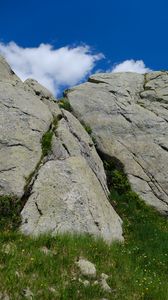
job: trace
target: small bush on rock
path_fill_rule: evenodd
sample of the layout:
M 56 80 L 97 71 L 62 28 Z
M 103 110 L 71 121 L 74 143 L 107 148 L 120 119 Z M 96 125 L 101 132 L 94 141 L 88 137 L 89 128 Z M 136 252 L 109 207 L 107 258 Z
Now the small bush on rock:
M 44 135 L 43 135 L 41 143 L 42 147 L 42 152 L 43 156 L 44 156 L 48 155 L 51 150 L 52 146 L 52 140 L 53 132 L 51 131 L 46 132 Z
M 66 111 L 72 112 L 72 108 L 70 104 L 70 103 L 67 98 L 64 98 L 60 99 L 58 103 L 60 108 L 63 109 L 68 110 Z

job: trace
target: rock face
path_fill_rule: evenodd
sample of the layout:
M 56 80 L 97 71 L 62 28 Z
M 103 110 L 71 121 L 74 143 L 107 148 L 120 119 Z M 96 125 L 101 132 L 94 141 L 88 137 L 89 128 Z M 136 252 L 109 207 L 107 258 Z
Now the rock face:
M 0 57 L 0 195 L 9 194 L 13 194 L 19 197 L 22 197 L 24 193 L 24 187 L 26 184 L 26 179 L 33 171 L 40 159 L 41 155 L 41 146 L 40 141 L 43 135 L 49 128 L 52 121 L 52 115 L 49 110 L 37 96 L 33 96 L 27 89 L 26 84 L 24 85 L 12 71 L 5 61 Z
M 106 241 L 110 242 L 115 239 L 122 240 L 122 233 L 121 220 L 112 207 L 107 198 L 109 193 L 106 183 L 106 176 L 104 171 L 103 164 L 96 151 L 92 140 L 78 120 L 68 112 L 59 109 L 57 104 L 53 101 L 53 97 L 49 91 L 33 80 L 26 80 L 23 84 L 20 80 L 12 71 L 4 59 L 0 58 L 0 126 L 1 130 L 0 141 L 0 195 L 14 195 L 24 200 L 25 204 L 21 213 L 22 217 L 21 231 L 26 234 L 30 234 L 37 235 L 41 233 L 49 232 L 53 234 L 60 232 L 83 233 L 89 233 L 94 235 L 103 237 Z M 47 154 L 42 153 L 42 148 L 41 141 L 47 131 L 51 132 L 52 140 L 52 144 Z
M 142 75 L 134 73 L 98 74 L 90 77 L 89 82 L 80 85 L 74 88 L 67 93 L 68 98 L 76 116 L 82 121 L 90 125 L 96 138 L 99 151 L 111 157 L 119 160 L 124 166 L 125 171 L 134 190 L 149 204 L 153 206 L 163 213 L 168 213 L 168 115 L 168 72 L 154 72 L 148 74 Z

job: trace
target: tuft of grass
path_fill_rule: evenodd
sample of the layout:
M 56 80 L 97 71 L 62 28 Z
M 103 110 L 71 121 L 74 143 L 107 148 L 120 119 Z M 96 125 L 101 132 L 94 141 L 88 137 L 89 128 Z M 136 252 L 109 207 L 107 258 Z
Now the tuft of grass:
M 63 98 L 58 101 L 59 108 L 60 107 L 62 109 L 64 109 L 70 112 L 72 112 L 72 108 L 70 104 L 70 103 L 66 97 Z
M 53 131 L 50 130 L 44 134 L 41 141 L 42 151 L 42 155 L 44 156 L 48 155 L 51 150 L 52 144 Z
M 57 129 L 59 120 L 60 120 L 61 116 L 57 116 L 59 117 L 55 117 L 54 116 L 52 125 L 53 127 L 53 131 L 55 131 Z
M 94 145 L 96 146 L 97 144 L 96 138 L 93 134 L 92 129 L 89 124 L 86 124 L 86 123 L 82 121 L 81 123 L 86 132 L 89 134 L 92 140 Z
M 90 126 L 90 125 L 83 123 L 82 124 L 87 133 L 90 135 L 92 134 L 92 130 Z
M 8 195 L 4 196 L 0 196 L 0 231 L 5 231 L 14 230 L 20 225 L 21 221 L 20 213 L 21 207 L 21 203 L 20 199 L 19 199 L 14 196 L 11 196 Z

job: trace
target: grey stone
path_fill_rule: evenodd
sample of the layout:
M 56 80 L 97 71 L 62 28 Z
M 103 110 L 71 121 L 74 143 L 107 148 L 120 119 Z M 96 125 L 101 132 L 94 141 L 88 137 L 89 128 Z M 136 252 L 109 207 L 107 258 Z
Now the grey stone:
M 40 247 L 41 252 L 46 255 L 52 255 L 52 251 L 46 247 L 44 245 L 41 249 Z
M 112 290 L 106 281 L 109 277 L 107 274 L 102 273 L 101 276 L 100 284 L 101 284 L 102 289 L 106 292 L 111 293 Z
M 168 178 L 167 174 L 168 166 L 168 78 L 168 72 L 155 72 L 144 75 L 133 73 L 120 73 L 98 74 L 91 76 L 88 82 L 75 87 L 66 94 L 75 114 L 80 120 L 91 126 L 93 133 L 96 138 L 97 146 L 98 150 L 109 157 L 119 160 L 123 166 L 134 191 L 138 193 L 145 201 L 163 213 L 167 213 L 168 209 Z
M 78 262 L 76 262 L 76 263 L 79 268 L 82 275 L 87 276 L 93 278 L 97 277 L 96 276 L 96 269 L 94 264 L 87 260 L 83 258 L 80 258 Z
M 10 300 L 10 298 L 6 292 L 2 293 L 1 291 L 0 294 L 0 300 Z
M 60 110 L 51 93 L 37 82 L 33 80 L 27 80 L 23 83 L 15 75 L 5 61 L 1 58 L 0 63 L 0 72 L 2 75 L 0 78 L 0 137 L 0 195 L 15 195 L 20 198 L 24 198 L 25 205 L 21 213 L 22 219 L 21 231 L 26 234 L 38 235 L 41 233 L 47 233 L 56 234 L 59 232 L 82 233 L 87 233 L 103 237 L 108 243 L 115 239 L 123 241 L 122 232 L 122 222 L 120 218 L 114 210 L 107 198 L 109 193 L 106 182 L 106 176 L 104 171 L 103 164 L 97 153 L 92 140 L 78 120 L 67 111 Z M 52 143 L 52 150 L 43 158 L 41 142 L 43 136 L 49 129 L 53 132 Z
M 23 293 L 24 297 L 30 300 L 32 300 L 34 295 L 32 291 L 31 291 L 29 287 L 25 288 L 27 289 L 23 289 Z
M 43 135 L 49 128 L 53 118 L 51 113 L 46 105 L 36 96 L 24 90 L 24 85 L 20 80 L 19 84 L 12 84 L 18 80 L 12 72 L 8 65 L 2 60 L 3 66 L 0 59 L 0 72 L 1 76 L 0 85 L 0 195 L 8 194 L 22 197 L 24 193 L 24 188 L 26 184 L 26 180 L 33 171 L 40 160 L 42 154 L 40 141 Z
M 107 274 L 103 273 L 101 274 L 101 278 L 107 280 L 109 277 Z
M 79 156 L 73 156 L 63 160 L 55 160 L 46 162 L 41 168 L 33 187 L 32 192 L 25 206 L 22 211 L 22 224 L 21 229 L 23 233 L 37 235 L 46 232 L 50 232 L 54 235 L 57 233 L 69 232 L 74 233 L 89 233 L 102 237 L 109 242 L 115 239 L 122 239 L 121 221 L 109 203 L 101 186 L 97 178 L 93 172 L 89 167 L 85 159 Z
M 24 81 L 24 83 L 28 90 L 34 92 L 34 94 L 41 97 L 42 98 L 51 99 L 51 97 L 54 98 L 51 92 L 46 88 L 40 84 L 36 80 L 32 79 L 28 79 Z
M 101 286 L 104 291 L 110 293 L 112 292 L 112 290 L 108 284 L 107 283 L 105 279 L 101 279 Z
M 21 83 L 21 81 L 13 71 L 8 64 L 4 58 L 0 55 L 0 82 L 3 82 L 12 84 L 14 86 L 18 84 L 19 83 Z
M 90 282 L 88 280 L 84 280 L 83 283 L 84 286 L 86 287 L 90 285 Z

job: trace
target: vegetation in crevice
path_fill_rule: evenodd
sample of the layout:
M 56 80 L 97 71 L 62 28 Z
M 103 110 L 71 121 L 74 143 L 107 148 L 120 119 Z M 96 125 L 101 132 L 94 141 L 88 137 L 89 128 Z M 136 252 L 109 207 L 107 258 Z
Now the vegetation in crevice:
M 52 138 L 53 136 L 56 132 L 56 130 L 58 126 L 58 122 L 62 119 L 62 115 L 58 115 L 58 116 L 53 117 L 53 120 L 48 131 L 43 135 L 41 140 L 42 154 L 42 158 L 43 158 L 49 154 L 51 152 L 52 148 Z
M 58 104 L 61 109 L 64 109 L 70 112 L 72 112 L 72 108 L 70 103 L 67 97 L 62 97 L 64 98 L 59 99 Z
M 4 196 L 0 196 L 0 231 L 5 231 L 5 232 L 17 229 L 21 222 L 20 209 L 21 211 L 21 201 L 15 196 L 10 195 L 6 195 Z
M 63 96 L 66 98 L 69 92 L 70 93 L 72 91 L 73 91 L 72 87 L 71 89 L 65 89 L 63 93 Z
M 55 132 L 58 126 L 58 122 L 62 119 L 62 114 L 61 114 L 57 116 L 54 116 L 53 118 L 52 127 L 51 125 L 53 132 Z
M 53 120 L 48 131 L 42 135 L 41 144 L 42 153 L 40 158 L 37 164 L 32 172 L 25 178 L 26 182 L 24 189 L 24 194 L 21 200 L 22 204 L 22 208 L 23 207 L 27 200 L 30 194 L 35 180 L 38 174 L 39 169 L 42 163 L 45 156 L 49 155 L 52 149 L 52 139 L 53 135 L 56 131 L 58 124 L 59 121 L 62 117 L 62 115 L 58 115 L 57 117 L 53 117 Z
M 42 154 L 37 164 L 32 172 L 25 179 L 26 183 L 24 187 L 24 194 L 21 199 L 20 199 L 15 196 L 10 195 L 0 196 L 0 230 L 8 231 L 17 229 L 21 223 L 21 218 L 20 213 L 24 206 L 30 194 L 39 169 L 44 157 L 50 153 L 52 145 L 52 137 L 58 125 L 58 121 L 60 120 L 62 116 L 58 116 L 53 118 L 53 121 L 50 127 L 49 131 L 46 132 L 43 136 L 41 141 L 42 153 Z
M 83 127 L 85 130 L 90 136 L 92 140 L 94 145 L 96 146 L 97 145 L 96 138 L 93 133 L 91 126 L 83 121 L 80 122 Z
M 42 153 L 43 157 L 49 154 L 50 151 L 51 153 L 52 143 L 53 132 L 54 131 L 50 130 L 49 131 L 45 133 L 42 137 L 41 143 L 42 149 Z
M 86 132 L 90 135 L 92 134 L 92 129 L 89 124 L 86 124 L 86 123 L 82 121 L 81 123 Z

